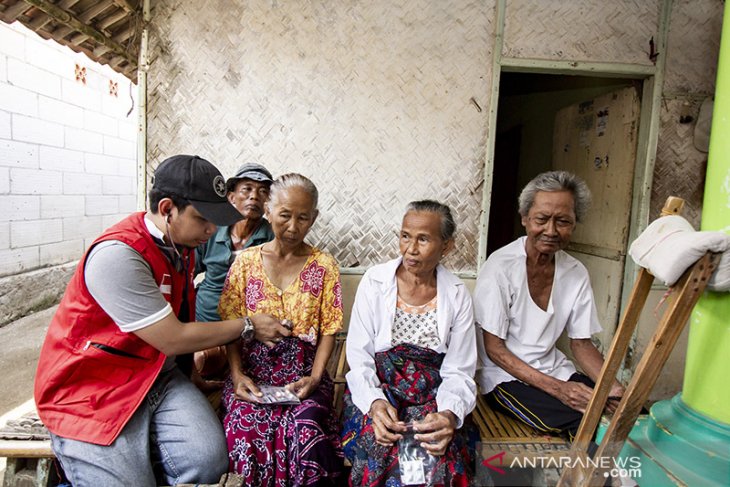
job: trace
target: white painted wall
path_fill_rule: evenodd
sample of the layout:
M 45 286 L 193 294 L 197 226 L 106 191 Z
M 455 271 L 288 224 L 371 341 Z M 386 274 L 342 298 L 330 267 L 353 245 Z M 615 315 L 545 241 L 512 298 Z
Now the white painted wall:
M 136 209 L 136 191 L 137 89 L 128 79 L 109 68 L 93 62 L 86 56 L 42 38 L 17 22 L 11 25 L 0 22 L 0 277 L 76 260 L 101 231 Z M 86 84 L 75 79 L 76 64 L 86 68 Z M 118 83 L 117 97 L 110 94 L 110 82 Z

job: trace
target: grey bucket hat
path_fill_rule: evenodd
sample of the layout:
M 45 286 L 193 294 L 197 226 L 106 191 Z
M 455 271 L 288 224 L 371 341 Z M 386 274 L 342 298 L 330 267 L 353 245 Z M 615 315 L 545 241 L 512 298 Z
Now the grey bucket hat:
M 266 183 L 270 185 L 273 181 L 272 174 L 261 164 L 249 162 L 244 164 L 239 167 L 235 174 L 226 181 L 226 188 L 228 192 L 233 191 L 237 183 L 242 179 L 249 179 L 254 181 Z

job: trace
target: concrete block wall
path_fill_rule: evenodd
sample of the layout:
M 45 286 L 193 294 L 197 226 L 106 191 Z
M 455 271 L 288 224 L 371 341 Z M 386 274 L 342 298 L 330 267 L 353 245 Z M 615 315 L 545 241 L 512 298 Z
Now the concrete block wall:
M 77 260 L 101 231 L 136 208 L 137 88 L 128 79 L 109 68 L 92 62 L 89 58 L 41 37 L 17 23 L 9 25 L 0 22 L 0 278 Z M 85 69 L 85 83 L 76 76 L 78 68 Z M 112 84 L 116 84 L 116 96 L 112 92 Z

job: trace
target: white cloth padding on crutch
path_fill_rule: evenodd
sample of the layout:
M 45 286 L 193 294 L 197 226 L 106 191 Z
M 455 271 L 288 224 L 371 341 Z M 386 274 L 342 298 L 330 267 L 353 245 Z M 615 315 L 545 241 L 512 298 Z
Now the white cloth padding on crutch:
M 716 270 L 708 283 L 708 289 L 716 291 L 730 291 L 730 236 L 722 232 L 710 231 L 695 231 L 689 222 L 677 214 L 659 218 L 650 224 L 630 246 L 629 253 L 634 261 L 669 286 L 673 285 L 687 269 L 709 251 L 723 254 Z

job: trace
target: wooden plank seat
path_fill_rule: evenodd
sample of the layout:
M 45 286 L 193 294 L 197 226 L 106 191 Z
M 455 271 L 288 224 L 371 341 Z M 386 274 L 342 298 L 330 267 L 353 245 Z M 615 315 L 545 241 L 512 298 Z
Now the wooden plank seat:
M 526 458 L 538 456 L 545 457 L 552 455 L 565 455 L 571 446 L 564 438 L 545 434 L 510 416 L 502 413 L 491 408 L 482 394 L 478 394 L 476 407 L 472 413 L 472 419 L 476 424 L 481 437 L 480 458 L 485 460 L 495 457 L 499 457 L 492 465 L 503 467 L 511 465 L 514 459 L 524 462 Z
M 7 464 L 3 486 L 9 486 L 24 485 L 45 486 L 52 482 L 55 471 L 52 467 L 55 456 L 51 448 L 48 433 L 34 411 L 16 420 L 10 421 L 5 429 L 0 432 L 0 457 L 7 457 Z M 327 369 L 334 382 L 334 404 L 337 417 L 340 418 L 342 413 L 342 400 L 346 384 L 345 375 L 348 369 L 345 357 L 345 346 L 346 332 L 337 333 L 335 347 L 328 363 Z M 218 390 L 208 395 L 208 399 L 215 410 L 219 410 L 223 391 Z
M 502 451 L 506 452 L 506 458 L 516 455 L 542 454 L 547 451 L 562 450 L 568 449 L 566 441 L 559 437 L 546 435 L 511 417 L 491 409 L 480 393 L 477 398 L 477 405 L 471 417 L 477 425 L 481 438 L 483 451 L 498 453 Z M 8 476 L 12 472 L 34 468 L 50 470 L 54 456 L 50 446 L 50 441 L 37 436 L 24 439 L 0 439 L 0 457 L 8 457 L 8 466 L 5 485 L 14 485 L 7 482 Z M 346 359 L 345 350 L 346 331 L 337 333 L 334 351 L 326 367 L 334 383 L 334 405 L 337 417 L 341 420 L 343 405 L 343 397 L 346 386 L 345 376 L 349 369 Z M 218 411 L 221 401 L 221 391 L 217 391 L 207 396 L 212 406 Z M 33 459 L 44 459 L 47 461 L 34 463 Z M 26 485 L 47 485 L 47 483 L 32 483 Z M 45 477 L 38 477 L 43 482 Z

